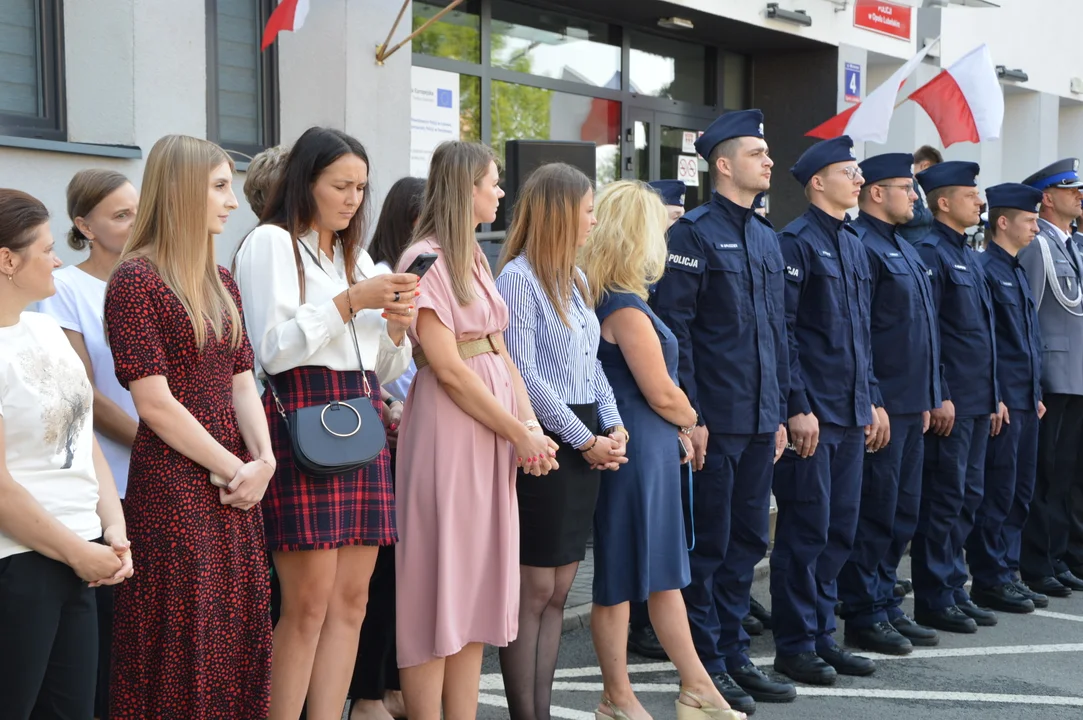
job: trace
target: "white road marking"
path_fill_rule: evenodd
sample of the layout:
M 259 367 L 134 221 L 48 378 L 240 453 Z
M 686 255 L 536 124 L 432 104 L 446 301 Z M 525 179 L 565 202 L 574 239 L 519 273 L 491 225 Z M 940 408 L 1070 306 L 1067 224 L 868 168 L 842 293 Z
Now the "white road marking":
M 566 720 L 595 720 L 595 716 L 593 712 L 587 712 L 553 705 L 550 708 L 550 716 L 554 718 L 560 718 Z M 506 709 L 508 707 L 506 699 L 503 697 L 484 693 L 479 695 L 479 702 L 486 705 L 498 707 Z
M 1083 622 L 1083 616 L 1074 615 L 1043 610 L 1035 610 L 1032 614 L 1034 616 L 1078 622 Z
M 919 691 L 884 689 L 825 688 L 800 686 L 798 690 L 798 696 L 817 697 L 841 697 L 960 702 L 973 702 L 1015 704 L 1048 705 L 1083 707 L 1083 697 L 1071 696 L 1060 697 L 1054 696 L 1036 696 L 1013 694 L 956 692 L 944 691 Z M 601 692 L 604 687 L 601 683 L 559 681 L 554 683 L 554 690 L 578 692 Z M 635 683 L 632 689 L 637 693 L 672 693 L 676 696 L 676 683 Z

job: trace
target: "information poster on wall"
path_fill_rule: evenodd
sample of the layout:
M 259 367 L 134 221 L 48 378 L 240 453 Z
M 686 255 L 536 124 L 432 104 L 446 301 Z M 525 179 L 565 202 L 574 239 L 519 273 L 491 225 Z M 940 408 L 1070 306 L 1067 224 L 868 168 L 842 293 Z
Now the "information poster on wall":
M 682 155 L 677 157 L 678 163 L 678 175 L 677 179 L 683 182 L 686 186 L 695 187 L 699 185 L 699 173 L 698 158 L 694 155 Z
M 413 66 L 412 72 L 411 117 L 411 146 L 410 175 L 417 177 L 427 177 L 430 159 L 435 148 L 442 142 L 460 139 L 460 86 L 458 73 Z

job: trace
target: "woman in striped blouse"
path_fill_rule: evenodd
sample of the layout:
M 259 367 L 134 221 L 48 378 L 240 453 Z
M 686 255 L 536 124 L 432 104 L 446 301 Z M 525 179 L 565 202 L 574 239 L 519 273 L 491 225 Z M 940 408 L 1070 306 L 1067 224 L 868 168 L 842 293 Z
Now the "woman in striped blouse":
M 504 249 L 497 286 L 509 309 L 510 323 L 505 335 L 509 353 L 522 374 L 533 409 L 545 432 L 558 442 L 559 470 L 541 478 L 520 472 L 517 481 L 520 522 L 520 586 L 519 637 L 499 654 L 512 720 L 547 720 L 563 620 L 563 608 L 580 561 L 584 558 L 603 468 L 614 470 L 624 462 L 627 437 L 609 384 L 598 361 L 599 326 L 584 276 L 575 266 L 576 254 L 594 226 L 593 193 L 589 179 L 576 168 L 560 163 L 542 166 L 531 175 L 521 191 Z

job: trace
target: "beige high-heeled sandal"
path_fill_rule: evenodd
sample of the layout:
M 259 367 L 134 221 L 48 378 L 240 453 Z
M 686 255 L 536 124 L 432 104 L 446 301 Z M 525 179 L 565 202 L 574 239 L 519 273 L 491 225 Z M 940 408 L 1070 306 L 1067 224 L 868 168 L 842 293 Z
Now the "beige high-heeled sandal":
M 678 698 L 675 702 L 676 706 L 676 720 L 747 720 L 745 715 L 729 708 L 722 708 L 714 705 L 681 686 Z M 681 694 L 699 705 L 697 706 L 684 704 L 680 700 Z
M 606 714 L 597 709 L 595 711 L 595 720 L 632 720 L 626 713 L 607 698 L 603 696 L 601 703 L 614 713 L 612 716 Z

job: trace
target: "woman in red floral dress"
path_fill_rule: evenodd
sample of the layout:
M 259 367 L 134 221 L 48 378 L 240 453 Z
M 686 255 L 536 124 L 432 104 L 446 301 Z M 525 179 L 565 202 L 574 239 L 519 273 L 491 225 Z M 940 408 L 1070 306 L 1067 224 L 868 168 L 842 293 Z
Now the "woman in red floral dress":
M 239 293 L 228 272 L 216 265 L 213 239 L 237 204 L 231 187 L 232 163 L 221 149 L 208 142 L 180 135 L 161 138 L 149 154 L 144 175 L 140 212 L 127 247 L 106 291 L 105 320 L 119 382 L 131 391 L 141 421 L 133 449 L 126 506 L 133 552 L 140 560 L 134 576 L 116 596 L 111 699 L 113 720 L 254 720 L 268 714 L 271 647 L 268 570 L 259 502 L 275 469 L 266 420 L 252 373 L 253 353 L 245 335 Z

